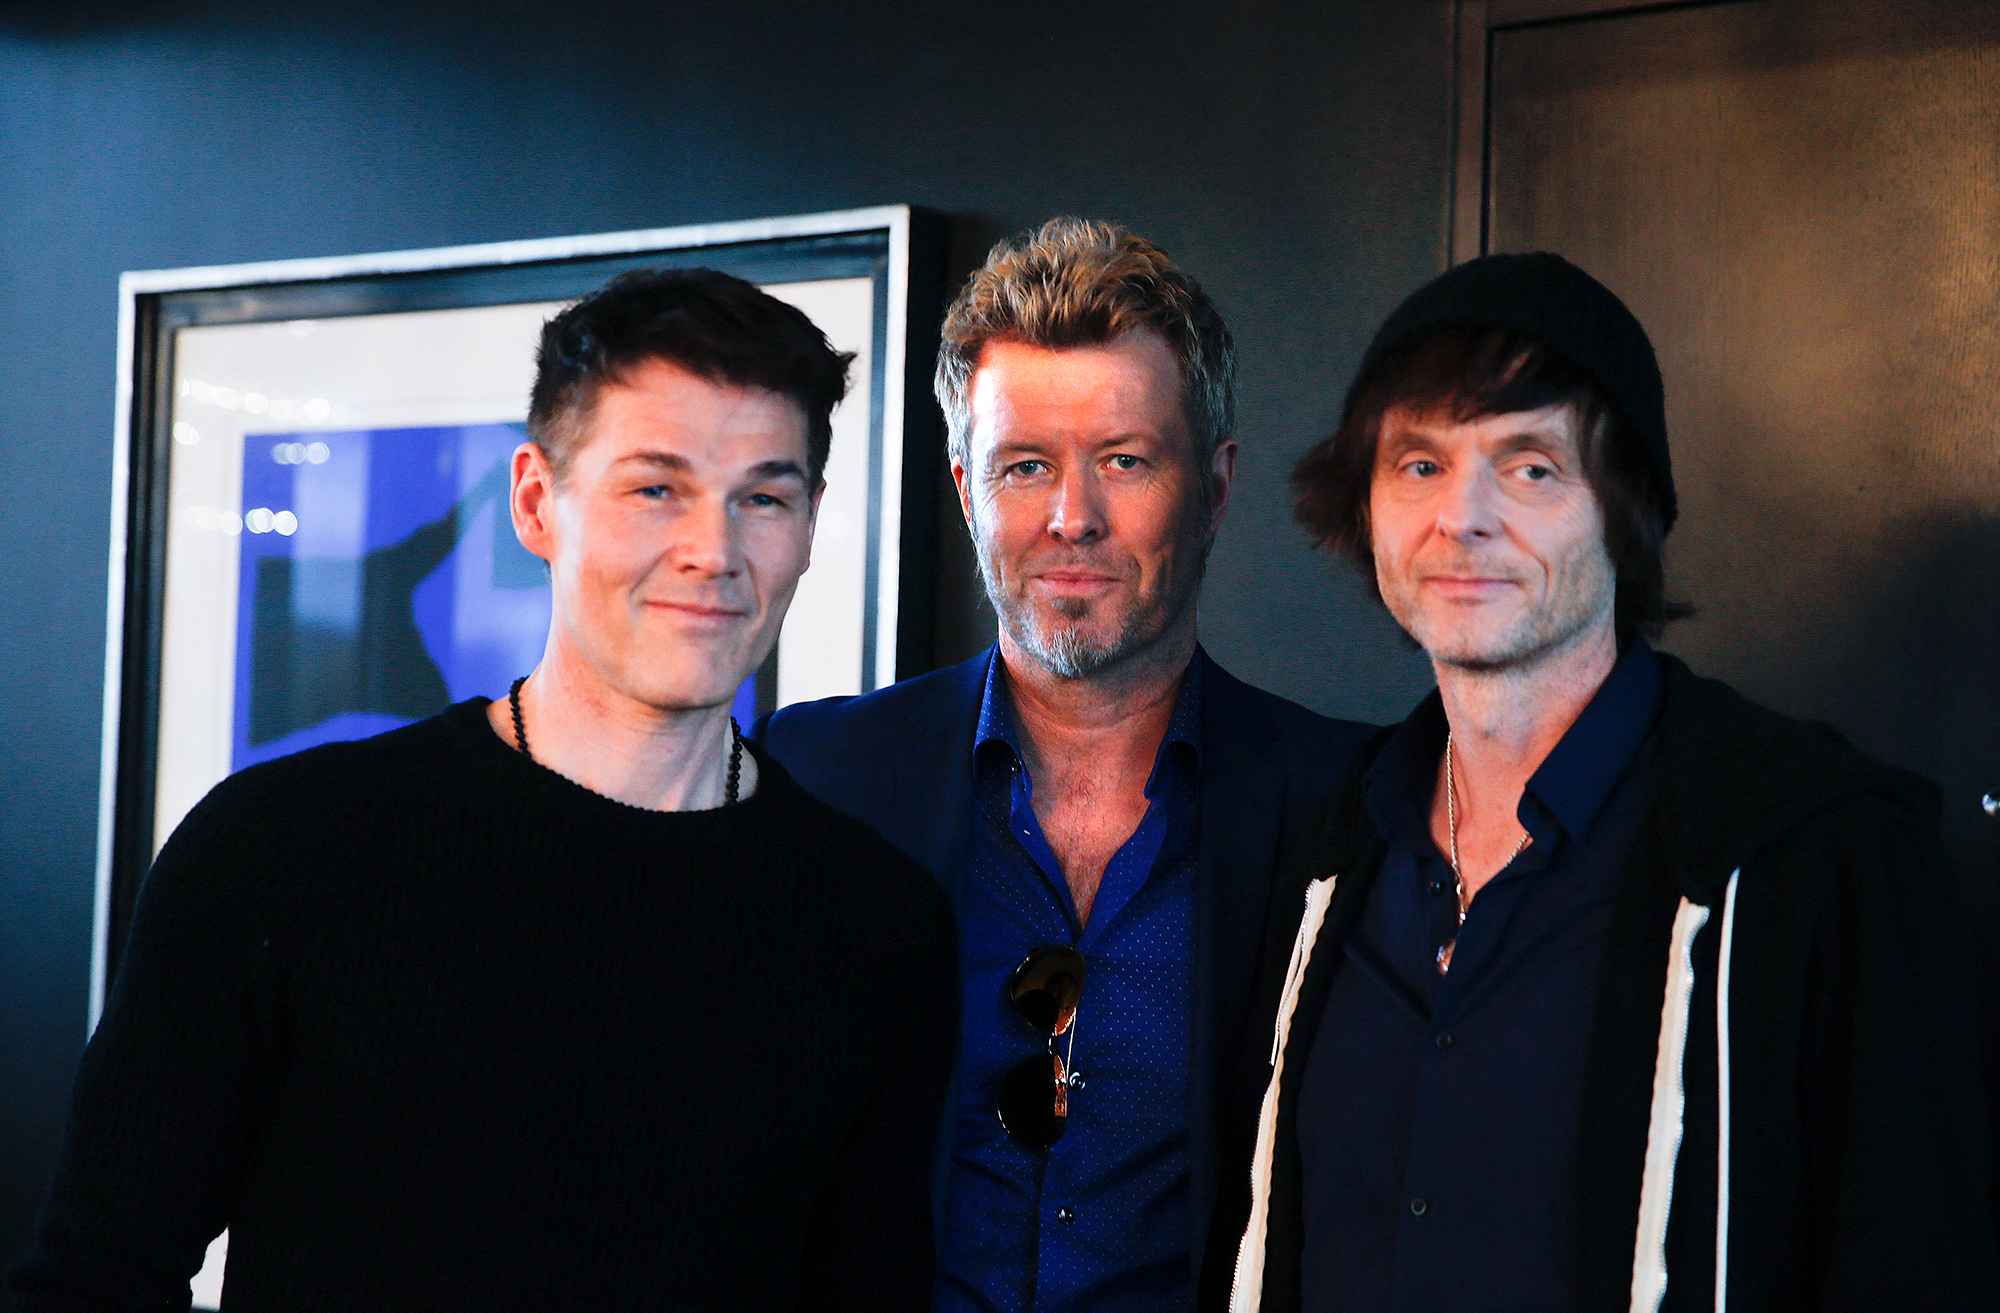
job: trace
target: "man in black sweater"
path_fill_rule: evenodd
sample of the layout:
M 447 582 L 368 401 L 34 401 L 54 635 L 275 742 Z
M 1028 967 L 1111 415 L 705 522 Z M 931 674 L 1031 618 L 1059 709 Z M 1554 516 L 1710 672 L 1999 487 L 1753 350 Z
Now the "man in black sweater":
M 1253 1053 L 1242 1074 L 1232 1189 L 1218 1206 L 1203 1306 L 1233 1312 L 1539 1311 L 1991 1309 L 1997 1280 L 1971 966 L 1940 847 L 1936 789 L 1855 751 L 1832 732 L 1755 706 L 1646 644 L 1668 619 L 1660 547 L 1676 515 L 1661 380 L 1645 331 L 1610 291 L 1556 255 L 1493 255 L 1456 267 L 1411 296 L 1379 332 L 1350 391 L 1342 427 L 1299 463 L 1300 519 L 1363 566 L 1392 614 L 1431 659 L 1439 687 L 1400 725 L 1379 733 L 1297 835 L 1273 888 Z
M 863 827 L 813 799 L 734 731 L 730 697 L 769 652 L 803 568 L 846 362 L 802 314 L 738 279 L 689 271 L 625 274 L 545 327 L 526 443 L 512 457 L 515 532 L 552 570 L 554 613 L 543 661 L 504 704 L 475 700 L 378 739 L 327 746 L 242 772 L 215 788 L 165 845 L 141 895 L 130 946 L 79 1075 L 69 1133 L 34 1251 L 11 1275 L 23 1310 L 184 1309 L 206 1244 L 226 1226 L 232 1234 L 224 1300 L 230 1310 L 488 1309 L 920 1309 L 930 1294 L 928 1163 L 956 1031 L 950 911 L 927 874 Z

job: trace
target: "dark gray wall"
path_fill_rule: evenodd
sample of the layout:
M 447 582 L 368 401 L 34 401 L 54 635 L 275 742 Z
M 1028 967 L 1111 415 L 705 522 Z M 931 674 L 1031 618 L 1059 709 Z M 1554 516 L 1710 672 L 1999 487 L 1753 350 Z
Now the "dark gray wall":
M 0 1254 L 18 1253 L 51 1162 L 70 1077 L 84 1037 L 98 779 L 116 287 L 118 271 L 431 246 L 912 202 L 949 214 L 954 279 L 1000 236 L 1064 210 L 1121 220 L 1158 240 L 1205 282 L 1235 326 L 1242 351 L 1242 482 L 1213 566 L 1203 623 L 1210 649 L 1239 674 L 1329 712 L 1380 720 L 1397 715 L 1428 680 L 1342 573 L 1307 552 L 1289 517 L 1282 477 L 1291 457 L 1329 421 L 1367 332 L 1401 293 L 1442 266 L 1449 151 L 1450 0 L 1165 0 L 1144 4 L 567 4 L 541 0 L 221 5 L 169 0 L 0 0 L 0 450 L 8 454 L 0 501 L 13 580 L 0 650 Z M 941 656 L 987 641 L 954 511 L 938 544 L 951 585 Z

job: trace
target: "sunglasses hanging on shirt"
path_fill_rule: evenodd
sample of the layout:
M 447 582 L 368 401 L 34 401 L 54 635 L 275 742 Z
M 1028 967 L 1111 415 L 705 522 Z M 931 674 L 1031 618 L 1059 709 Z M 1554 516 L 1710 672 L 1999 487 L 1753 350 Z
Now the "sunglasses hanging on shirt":
M 1012 972 L 1005 988 L 1009 1000 L 1021 1017 L 1047 1039 L 1047 1051 L 1027 1058 L 1010 1070 L 1000 1084 L 995 1110 L 1006 1132 L 1025 1147 L 1047 1149 L 1061 1139 L 1067 1126 L 1067 1095 L 1073 1080 L 1056 1048 L 1057 1039 L 1068 1034 L 1067 1054 L 1074 1060 L 1074 1023 L 1085 974 L 1085 960 L 1072 948 L 1056 945 L 1031 952 Z

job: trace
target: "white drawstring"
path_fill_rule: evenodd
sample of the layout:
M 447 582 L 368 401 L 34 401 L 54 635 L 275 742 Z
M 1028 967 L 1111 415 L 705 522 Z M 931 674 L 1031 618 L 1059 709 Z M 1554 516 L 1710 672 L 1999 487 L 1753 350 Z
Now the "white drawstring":
M 1732 874 L 1726 888 L 1720 934 L 1717 986 L 1717 1068 L 1718 1140 L 1714 1313 L 1725 1313 L 1729 1238 L 1731 1109 L 1730 1100 L 1730 1021 L 1729 1014 L 1733 923 L 1740 868 Z
M 1274 1027 L 1271 1074 L 1261 1107 L 1251 1173 L 1252 1207 L 1236 1263 L 1229 1306 L 1230 1313 L 1255 1313 L 1261 1302 L 1261 1288 L 1267 1239 L 1279 1088 L 1283 1072 L 1284 1049 L 1311 953 L 1331 902 L 1337 875 L 1309 884 L 1299 934 L 1295 942 Z
M 1675 918 L 1658 1046 L 1631 1284 L 1631 1313 L 1657 1313 L 1666 1290 L 1668 1277 L 1665 1247 L 1675 1168 L 1683 1134 L 1685 1045 L 1695 978 L 1691 952 L 1695 938 L 1708 919 L 1709 909 L 1682 898 Z

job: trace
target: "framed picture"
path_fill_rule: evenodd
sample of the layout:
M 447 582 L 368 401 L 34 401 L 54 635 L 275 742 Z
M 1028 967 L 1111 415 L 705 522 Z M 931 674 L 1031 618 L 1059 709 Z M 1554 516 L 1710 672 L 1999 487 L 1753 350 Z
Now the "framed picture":
M 143 875 L 162 841 L 212 785 L 239 768 L 320 743 L 377 734 L 478 694 L 496 698 L 540 660 L 550 612 L 546 568 L 514 539 L 508 511 L 508 459 L 521 440 L 539 328 L 554 311 L 626 269 L 707 265 L 743 276 L 806 311 L 839 349 L 856 352 L 849 395 L 837 410 L 811 569 L 802 581 L 773 659 L 737 696 L 739 720 L 793 701 L 872 689 L 929 667 L 929 557 L 941 447 L 928 386 L 942 288 L 941 221 L 899 206 L 693 227 L 254 265 L 127 273 L 122 277 L 104 744 L 91 1022 L 94 1027 Z

